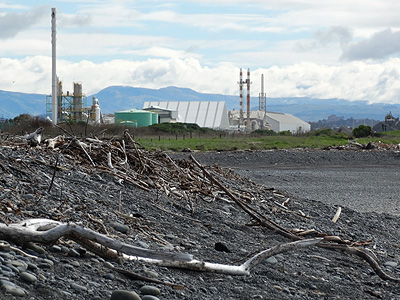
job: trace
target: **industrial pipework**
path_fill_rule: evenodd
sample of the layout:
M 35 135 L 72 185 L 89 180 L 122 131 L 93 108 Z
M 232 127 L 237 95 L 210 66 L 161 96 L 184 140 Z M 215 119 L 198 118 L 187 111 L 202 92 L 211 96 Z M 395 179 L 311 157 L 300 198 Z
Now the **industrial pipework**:
M 243 85 L 242 72 L 242 68 L 240 68 L 240 79 L 238 83 L 239 84 L 240 92 L 240 108 L 239 121 L 239 125 L 240 127 L 243 123 Z
M 247 76 L 247 81 L 246 79 L 247 87 L 247 121 L 246 128 L 251 128 L 250 119 L 250 83 L 251 85 L 250 76 L 250 70 L 248 67 Z

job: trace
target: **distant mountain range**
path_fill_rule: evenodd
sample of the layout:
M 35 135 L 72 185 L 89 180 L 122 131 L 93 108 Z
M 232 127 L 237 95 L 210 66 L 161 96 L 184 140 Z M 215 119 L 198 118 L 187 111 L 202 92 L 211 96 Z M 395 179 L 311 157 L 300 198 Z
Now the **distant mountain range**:
M 343 116 L 344 118 L 384 120 L 385 115 L 390 112 L 397 117 L 400 113 L 400 104 L 369 104 L 365 101 L 351 101 L 339 99 L 325 99 L 299 98 L 266 98 L 266 107 L 268 111 L 287 113 L 294 115 L 306 121 L 311 122 L 326 119 L 331 115 Z M 195 91 L 188 88 L 169 87 L 158 89 L 139 88 L 124 86 L 110 86 L 87 98 L 87 105 L 90 106 L 93 95 L 98 98 L 103 113 L 113 113 L 116 111 L 134 108 L 142 109 L 144 101 L 225 101 L 228 110 L 239 110 L 239 96 L 201 93 Z M 46 115 L 46 95 L 9 92 L 0 90 L 0 118 L 8 119 L 24 113 L 28 113 L 32 115 Z M 251 97 L 251 110 L 258 110 L 259 98 Z M 244 96 L 244 109 L 246 109 L 246 100 Z

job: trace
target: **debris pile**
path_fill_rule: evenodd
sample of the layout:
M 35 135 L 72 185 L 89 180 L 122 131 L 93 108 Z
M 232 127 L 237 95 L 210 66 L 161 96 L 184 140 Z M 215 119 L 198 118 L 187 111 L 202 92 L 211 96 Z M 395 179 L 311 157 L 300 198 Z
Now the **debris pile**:
M 41 240 L 21 240 L 8 233 L 9 228 L 21 230 L 39 227 L 43 235 L 60 226 L 76 229 L 58 238 L 49 245 L 41 246 L 44 258 L 70 265 L 74 253 L 81 259 L 113 261 L 122 257 L 124 253 L 101 242 L 103 238 L 111 239 L 116 243 L 148 248 L 160 253 L 190 254 L 196 258 L 196 264 L 190 255 L 189 264 L 181 261 L 169 263 L 164 261 L 161 265 L 213 272 L 247 275 L 254 280 L 277 280 L 288 271 L 272 271 L 276 279 L 267 274 L 271 269 L 262 262 L 270 256 L 289 251 L 295 252 L 293 264 L 304 259 L 297 252 L 316 256 L 333 255 L 334 260 L 354 255 L 358 259 L 351 268 L 354 276 L 358 269 L 364 281 L 373 276 L 371 270 L 381 278 L 371 278 L 375 282 L 399 282 L 398 276 L 383 268 L 379 260 L 367 247 L 381 247 L 368 232 L 358 235 L 352 233 L 352 222 L 340 222 L 340 208 L 332 212 L 328 210 L 310 213 L 310 206 L 306 210 L 303 203 L 290 199 L 284 192 L 258 185 L 228 169 L 216 165 L 203 167 L 190 153 L 185 159 L 173 159 L 166 152 L 147 151 L 126 132 L 122 137 L 113 139 L 81 138 L 60 136 L 30 145 L 2 142 L 0 150 L 0 223 L 0 237 L 16 251 L 28 252 L 37 260 L 41 251 L 37 245 Z M 116 288 L 126 289 L 131 285 L 127 279 L 134 277 L 141 281 L 148 281 L 163 285 L 165 299 L 183 298 L 198 295 L 203 299 L 214 298 L 212 290 L 204 287 L 205 278 L 216 279 L 203 274 L 200 283 L 197 276 L 153 265 L 153 260 L 137 260 L 135 261 L 119 261 L 123 268 L 107 263 L 112 275 L 102 267 L 96 267 L 96 272 L 101 274 L 101 287 L 89 287 L 94 279 L 85 278 L 94 272 L 87 266 L 80 268 L 81 275 L 71 275 L 66 283 L 60 283 L 57 277 L 40 268 L 32 268 L 39 279 L 36 284 L 43 286 L 49 280 L 61 286 L 64 295 L 71 294 L 71 299 L 84 299 L 89 289 L 93 299 L 111 294 Z M 251 268 L 256 272 L 232 273 L 221 271 L 220 266 L 243 265 L 241 261 L 257 261 Z M 24 295 L 34 293 L 34 287 L 11 276 L 8 282 L 21 285 Z M 288 294 L 304 293 L 308 295 L 316 292 L 313 286 L 289 289 Z M 149 268 L 156 268 L 165 278 L 149 278 Z M 50 267 L 54 274 L 65 272 L 61 263 Z M 321 295 L 328 293 L 330 288 L 323 282 L 317 289 Z M 234 283 L 228 283 L 232 288 L 226 290 L 225 299 L 235 295 Z M 269 295 L 283 291 L 273 286 L 266 289 Z M 60 291 L 53 287 L 46 293 L 57 295 Z M 312 250 L 300 250 L 301 245 L 310 246 L 315 245 Z M 120 280 L 108 282 L 103 279 L 119 276 Z M 386 253 L 396 253 L 394 247 L 385 248 Z M 200 268 L 209 263 L 214 269 Z M 38 223 L 30 223 L 29 219 L 39 219 Z M 54 251 L 56 245 L 65 251 Z M 268 249 L 268 256 L 259 256 Z M 253 285 L 242 283 L 251 290 Z M 79 290 L 75 285 L 87 287 Z M 139 269 L 139 276 L 132 269 Z M 102 236 L 89 235 L 95 232 Z

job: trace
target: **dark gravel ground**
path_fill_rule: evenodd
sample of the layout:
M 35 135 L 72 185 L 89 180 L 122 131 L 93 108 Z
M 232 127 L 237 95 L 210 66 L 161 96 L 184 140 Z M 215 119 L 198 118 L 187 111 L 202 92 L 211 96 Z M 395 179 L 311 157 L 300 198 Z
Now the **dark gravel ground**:
M 86 226 L 101 231 L 102 227 L 95 222 L 88 222 L 88 214 L 104 223 L 110 235 L 125 242 L 150 248 L 190 253 L 200 260 L 230 264 L 275 245 L 288 242 L 288 239 L 260 226 L 248 226 L 253 220 L 225 196 L 212 200 L 192 195 L 189 202 L 155 190 L 146 192 L 127 182 L 121 183 L 116 177 L 75 161 L 71 156 L 62 156 L 53 191 L 46 193 L 53 172 L 54 154 L 40 150 L 28 150 L 9 147 L 0 150 L 0 193 L 2 222 L 16 222 L 29 217 L 43 217 L 66 221 L 82 222 Z M 140 291 L 143 285 L 153 285 L 160 289 L 157 299 L 400 299 L 400 283 L 380 279 L 368 264 L 359 257 L 318 247 L 310 247 L 279 255 L 261 264 L 248 276 L 234 276 L 175 269 L 135 262 L 104 260 L 84 250 L 79 246 L 66 240 L 60 240 L 58 246 L 67 251 L 59 252 L 50 245 L 40 245 L 43 252 L 39 257 L 52 261 L 45 266 L 39 261 L 23 257 L 12 250 L 5 255 L 0 249 L 1 282 L 5 277 L 25 291 L 25 299 L 110 299 L 114 290 Z M 354 241 L 374 240 L 368 247 L 375 253 L 385 272 L 394 277 L 400 277 L 400 228 L 398 204 L 398 170 L 400 159 L 397 153 L 386 151 L 316 151 L 296 150 L 289 151 L 192 153 L 200 163 L 207 165 L 218 164 L 232 169 L 244 177 L 236 176 L 224 168 L 221 173 L 210 170 L 228 187 L 254 196 L 249 203 L 266 216 L 285 228 L 312 229 Z M 184 285 L 186 289 L 176 290 L 164 285 L 129 279 L 108 269 L 108 263 L 149 277 Z M 30 272 L 37 276 L 37 281 L 29 283 L 21 279 L 17 269 L 6 274 L 4 265 L 8 259 L 30 262 Z M 303 212 L 312 218 L 306 218 L 273 205 L 288 198 L 290 211 Z M 188 157 L 188 153 L 170 154 L 177 164 Z M 129 228 L 127 235 L 115 230 L 115 221 Z M 339 206 L 343 206 L 342 213 L 337 223 L 330 221 Z M 228 251 L 216 251 L 216 242 L 225 245 Z M 0 299 L 21 299 L 1 292 Z M 32 169 L 40 173 L 40 179 L 30 176 Z M 71 255 L 71 250 L 76 250 L 77 255 Z
M 247 152 L 234 153 L 230 152 L 222 152 L 212 155 L 201 153 L 195 154 L 199 160 L 209 164 L 216 163 L 233 169 L 240 174 L 268 187 L 274 187 L 280 190 L 286 191 L 294 197 L 320 201 L 329 205 L 338 205 L 350 208 L 360 212 L 370 212 L 387 213 L 400 216 L 400 153 L 393 151 L 379 151 L 313 150 L 275 150 L 273 151 Z

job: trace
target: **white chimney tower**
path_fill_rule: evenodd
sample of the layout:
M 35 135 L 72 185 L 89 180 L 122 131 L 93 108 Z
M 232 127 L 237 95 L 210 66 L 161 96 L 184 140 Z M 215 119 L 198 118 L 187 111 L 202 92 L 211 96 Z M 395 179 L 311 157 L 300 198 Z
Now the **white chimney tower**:
M 58 121 L 58 99 L 57 90 L 58 82 L 56 72 L 56 8 L 52 8 L 52 15 L 51 13 L 52 21 L 52 123 L 57 125 Z

